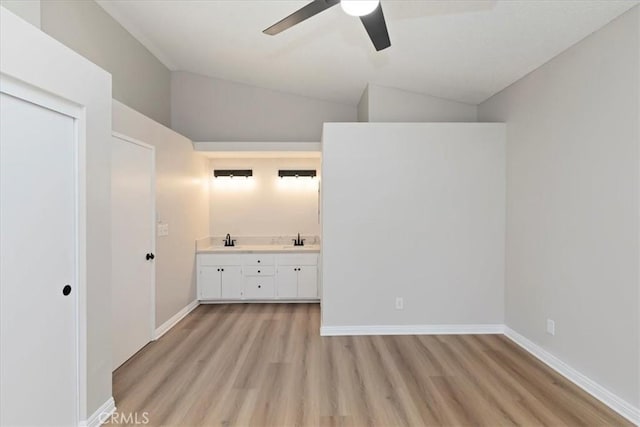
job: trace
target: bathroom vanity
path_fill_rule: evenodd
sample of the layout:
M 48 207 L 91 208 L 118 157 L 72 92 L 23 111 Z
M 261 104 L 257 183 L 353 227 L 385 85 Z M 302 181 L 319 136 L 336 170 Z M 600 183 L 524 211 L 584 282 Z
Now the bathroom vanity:
M 302 246 L 298 246 L 258 242 L 242 244 L 230 247 L 219 245 L 206 246 L 201 244 L 197 247 L 197 298 L 202 302 L 271 302 L 275 301 L 306 302 L 319 300 L 318 271 L 320 247 L 318 243 Z

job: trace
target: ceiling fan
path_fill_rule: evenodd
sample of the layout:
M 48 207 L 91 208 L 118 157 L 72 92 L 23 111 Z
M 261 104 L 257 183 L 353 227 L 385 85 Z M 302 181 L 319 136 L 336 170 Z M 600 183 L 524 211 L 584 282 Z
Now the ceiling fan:
M 263 33 L 270 35 L 275 35 L 300 23 L 303 21 L 340 3 L 345 13 L 354 16 L 359 17 L 365 28 L 376 50 L 380 51 L 391 46 L 386 24 L 380 0 L 315 0 L 263 31 Z

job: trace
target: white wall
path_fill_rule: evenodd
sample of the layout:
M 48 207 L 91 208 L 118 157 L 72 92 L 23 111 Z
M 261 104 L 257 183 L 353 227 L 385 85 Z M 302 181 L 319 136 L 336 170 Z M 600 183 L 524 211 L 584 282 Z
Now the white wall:
M 506 318 L 507 325 L 638 408 L 640 397 L 639 236 L 640 52 L 640 11 L 636 7 L 508 88 L 480 105 L 479 116 L 482 121 L 505 121 L 507 125 L 507 213 Z M 556 321 L 556 336 L 547 335 L 544 330 L 547 317 Z
M 171 79 L 172 100 L 171 111 L 171 128 L 195 141 L 278 141 L 309 142 L 320 141 L 323 122 L 351 122 L 357 120 L 357 107 L 318 100 L 202 76 L 186 72 L 173 72 Z
M 368 121 L 373 122 L 477 122 L 477 106 L 445 99 L 372 84 L 369 84 L 367 89 L 368 111 Z
M 42 30 L 112 74 L 113 78 L 113 93 L 112 97 L 169 127 L 170 119 L 170 71 L 135 38 L 93 0 L 46 0 L 41 3 L 41 22 Z
M 169 235 L 156 237 L 156 327 L 162 324 L 195 299 L 195 240 L 208 235 L 208 202 L 207 159 L 193 151 L 191 141 L 119 102 L 113 100 L 113 130 L 156 147 L 156 210 L 158 220 L 169 224 Z
M 41 0 L 0 0 L 0 5 L 4 7 L 38 28 L 41 26 Z
M 80 401 L 80 417 L 84 420 L 111 397 L 111 331 L 111 290 L 110 277 L 111 255 L 110 210 L 111 78 L 109 74 L 24 21 L 0 6 L 0 51 L 2 56 L 0 71 L 37 87 L 45 87 L 58 96 L 78 102 L 86 108 L 86 224 L 87 238 L 86 242 L 87 324 L 80 326 L 82 335 L 86 336 L 86 401 Z
M 408 124 L 358 123 L 354 124 L 326 124 L 324 128 L 322 169 L 323 263 L 323 326 L 370 325 L 498 324 L 503 322 L 505 198 L 505 130 L 503 124 Z M 395 310 L 395 297 L 404 297 L 404 310 Z
M 297 159 L 293 158 L 257 159 L 212 159 L 208 171 L 211 177 L 214 169 L 253 169 L 253 177 L 248 180 L 243 178 L 222 178 L 210 179 L 210 234 L 218 236 L 230 233 L 234 236 L 289 236 L 297 234 L 320 236 L 320 231 L 318 211 L 319 207 L 318 185 L 320 177 L 320 159 L 306 158 Z M 278 178 L 278 169 L 315 169 L 319 175 L 315 178 Z

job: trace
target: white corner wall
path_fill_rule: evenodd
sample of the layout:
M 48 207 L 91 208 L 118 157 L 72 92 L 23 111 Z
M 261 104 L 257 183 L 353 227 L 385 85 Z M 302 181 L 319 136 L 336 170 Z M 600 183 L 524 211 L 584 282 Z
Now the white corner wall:
M 320 236 L 319 213 L 319 199 L 318 188 L 320 177 L 320 158 L 241 158 L 239 159 L 212 159 L 209 164 L 210 206 L 210 234 L 217 236 L 229 234 L 233 236 L 290 236 L 298 234 Z M 211 179 L 213 169 L 253 169 L 253 177 L 248 179 L 240 178 L 223 178 Z M 318 174 L 318 178 L 278 178 L 278 169 L 316 169 Z
M 504 121 L 507 125 L 507 200 L 506 325 L 625 401 L 640 415 L 640 298 L 639 263 L 640 203 L 640 9 L 636 7 L 550 61 L 524 78 L 480 105 L 479 118 L 483 121 Z M 555 321 L 556 333 L 553 337 L 545 332 L 547 318 Z
M 140 42 L 94 0 L 43 0 L 41 4 L 41 24 L 42 30 L 109 72 L 113 77 L 113 88 L 112 97 L 153 119 L 168 126 L 170 122 L 170 71 Z M 20 0 L 25 4 L 31 1 Z
M 372 122 L 477 122 L 477 106 L 422 94 L 377 85 L 369 84 L 367 88 L 367 121 Z
M 367 85 L 364 90 L 359 101 L 357 108 L 357 116 L 358 122 L 369 122 L 369 85 Z
M 505 129 L 503 124 L 396 123 L 360 123 L 338 124 L 329 123 L 324 125 L 322 170 L 323 286 L 322 320 L 324 328 L 414 325 L 499 325 L 503 323 L 505 202 Z M 395 309 L 395 297 L 404 297 L 404 310 Z
M 321 138 L 322 126 L 324 122 L 352 122 L 357 120 L 357 107 L 274 91 L 262 88 L 203 76 L 187 72 L 172 72 L 171 81 L 171 128 L 195 141 L 237 141 L 318 142 Z
M 113 99 L 113 130 L 156 147 L 156 206 L 157 220 L 169 224 L 169 236 L 156 236 L 156 327 L 161 325 L 196 299 L 195 249 L 195 240 L 209 235 L 208 216 L 209 203 L 208 194 L 208 161 L 201 154 L 194 152 L 191 141 L 136 111 Z

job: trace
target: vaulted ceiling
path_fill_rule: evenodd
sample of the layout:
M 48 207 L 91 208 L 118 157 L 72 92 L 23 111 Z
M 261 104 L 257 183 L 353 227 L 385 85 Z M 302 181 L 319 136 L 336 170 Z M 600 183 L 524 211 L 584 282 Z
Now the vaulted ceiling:
M 388 50 L 376 53 L 359 19 L 344 14 L 340 7 L 334 7 L 276 36 L 264 35 L 262 30 L 306 4 L 309 1 L 242 0 L 206 1 L 150 0 L 99 0 L 102 6 L 166 65 L 173 70 L 181 70 L 311 97 L 356 105 L 366 83 L 373 83 L 475 104 L 485 100 L 634 6 L 638 1 L 594 0 L 466 1 L 382 0 L 392 44 Z

